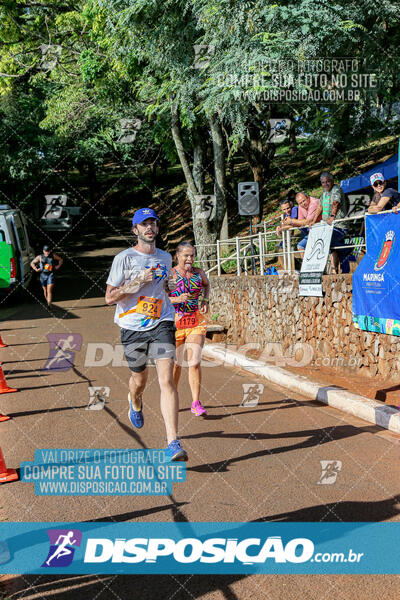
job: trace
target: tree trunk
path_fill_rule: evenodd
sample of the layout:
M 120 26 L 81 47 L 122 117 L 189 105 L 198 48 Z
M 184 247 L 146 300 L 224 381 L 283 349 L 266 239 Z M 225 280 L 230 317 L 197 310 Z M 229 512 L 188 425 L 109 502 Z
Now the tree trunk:
M 228 130 L 227 132 L 226 127 L 222 126 L 222 128 L 225 138 L 226 146 L 228 153 L 227 162 L 227 166 L 229 177 L 229 184 L 231 189 L 236 190 L 237 185 L 236 184 L 234 168 L 234 163 L 233 156 L 231 153 L 231 143 L 229 137 Z M 235 195 L 236 197 L 236 192 Z
M 203 195 L 205 187 L 205 168 L 206 160 L 207 148 L 205 144 L 205 140 L 207 139 L 204 135 L 204 131 L 202 132 L 199 130 L 195 130 L 193 134 L 193 178 L 197 189 L 199 194 Z
M 172 109 L 171 128 L 173 138 L 178 155 L 185 178 L 188 188 L 188 195 L 191 202 L 191 197 L 199 193 L 196 186 L 190 167 L 189 163 L 186 156 L 186 152 L 184 148 L 181 132 L 179 120 L 179 116 L 177 110 Z
M 346 103 L 340 112 L 337 117 L 338 119 L 337 136 L 336 134 L 337 140 L 335 144 L 335 149 L 337 152 L 341 152 L 345 150 L 346 146 L 346 140 L 349 136 L 350 124 L 350 117 L 354 109 L 353 105 Z
M 293 156 L 297 151 L 296 130 L 294 119 L 292 117 L 289 132 L 289 155 Z
M 87 162 L 87 176 L 89 192 L 89 198 L 92 205 L 96 200 L 96 195 L 97 181 L 96 170 L 94 166 L 91 162 Z
M 225 240 L 229 238 L 228 218 L 228 211 L 226 210 L 221 227 L 219 238 L 221 240 Z
M 243 148 L 244 155 L 253 173 L 253 178 L 259 185 L 259 191 L 260 197 L 259 206 L 258 223 L 262 219 L 264 204 L 263 199 L 265 190 L 265 186 L 270 168 L 270 163 L 275 153 L 275 147 L 273 143 L 263 142 L 260 126 L 253 123 L 248 126 L 249 137 Z
M 215 229 L 218 233 L 226 214 L 227 198 L 228 190 L 226 176 L 226 171 L 225 150 L 224 139 L 220 123 L 213 117 L 210 121 L 211 132 L 213 144 L 214 164 L 214 171 L 215 175 L 214 184 L 214 188 L 216 199 Z
M 216 167 L 216 208 L 210 219 L 198 214 L 196 210 L 196 195 L 200 195 L 202 190 L 197 187 L 197 185 L 201 186 L 202 176 L 198 169 L 200 165 L 200 157 L 207 155 L 203 148 L 202 153 L 199 147 L 196 147 L 196 158 L 193 165 L 193 173 L 184 148 L 179 118 L 177 110 L 172 110 L 172 119 L 171 126 L 172 134 L 187 186 L 187 190 L 192 212 L 193 227 L 198 258 L 201 268 L 206 270 L 216 265 L 216 243 L 219 231 L 226 208 L 226 199 L 224 195 L 224 181 L 221 172 L 221 165 L 223 161 L 223 151 L 219 148 L 216 131 L 217 127 L 213 125 L 212 129 L 216 138 L 215 143 L 213 135 L 213 140 L 214 154 L 217 150 L 217 157 L 214 156 L 214 161 L 217 160 L 218 164 Z M 198 146 L 195 142 L 194 146 Z M 222 203 L 220 207 L 218 203 Z

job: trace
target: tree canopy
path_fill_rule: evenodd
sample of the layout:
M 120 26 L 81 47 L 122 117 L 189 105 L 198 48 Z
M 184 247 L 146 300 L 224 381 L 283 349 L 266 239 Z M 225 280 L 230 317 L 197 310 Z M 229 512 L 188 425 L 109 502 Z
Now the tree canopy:
M 273 3 L 257 0 L 25 0 L 4 0 L 0 9 L 0 95 L 3 193 L 26 204 L 41 183 L 56 172 L 77 169 L 93 181 L 109 160 L 131 169 L 163 163 L 180 164 L 187 186 L 197 244 L 203 244 L 202 260 L 211 260 L 214 244 L 229 213 L 236 211 L 236 182 L 232 164 L 239 157 L 246 161 L 261 189 L 261 197 L 271 175 L 276 146 L 271 141 L 271 119 L 285 117 L 290 123 L 291 152 L 295 152 L 297 134 L 309 135 L 327 158 L 342 151 L 356 136 L 378 135 L 383 131 L 398 132 L 399 67 L 396 53 L 400 40 L 399 1 L 382 0 L 378 12 L 373 0 L 278 0 Z M 197 197 L 206 194 L 216 195 L 216 204 L 209 218 L 199 215 Z M 314 94 L 320 88 L 345 94 L 331 100 Z M 22 180 L 32 187 L 21 192 Z M 340 73 L 348 78 L 339 82 Z M 320 75 L 327 75 L 326 86 Z M 356 87 L 360 96 L 351 95 Z

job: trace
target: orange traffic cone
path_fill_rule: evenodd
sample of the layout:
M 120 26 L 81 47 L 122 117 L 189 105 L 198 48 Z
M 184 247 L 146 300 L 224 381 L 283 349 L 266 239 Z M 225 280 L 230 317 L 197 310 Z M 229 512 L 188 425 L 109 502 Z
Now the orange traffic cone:
M 15 388 L 10 388 L 7 384 L 5 376 L 1 366 L 0 367 L 0 394 L 5 393 L 9 393 L 19 391 Z
M 7 415 L 4 415 L 0 413 L 0 422 L 4 422 L 5 421 L 10 420 L 11 417 Z
M 1 334 L 0 335 L 0 348 L 8 347 L 7 346 L 7 344 L 6 344 L 2 341 Z
M 16 480 L 18 480 L 18 475 L 15 469 L 7 469 L 6 465 L 2 451 L 0 446 L 0 483 L 10 482 Z

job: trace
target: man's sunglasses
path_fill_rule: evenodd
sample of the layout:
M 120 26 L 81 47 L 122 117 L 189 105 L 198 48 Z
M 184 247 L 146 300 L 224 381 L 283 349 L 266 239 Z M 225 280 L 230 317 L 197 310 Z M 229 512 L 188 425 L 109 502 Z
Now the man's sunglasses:
M 382 185 L 385 183 L 382 181 L 376 181 L 373 183 L 373 187 L 377 187 Z

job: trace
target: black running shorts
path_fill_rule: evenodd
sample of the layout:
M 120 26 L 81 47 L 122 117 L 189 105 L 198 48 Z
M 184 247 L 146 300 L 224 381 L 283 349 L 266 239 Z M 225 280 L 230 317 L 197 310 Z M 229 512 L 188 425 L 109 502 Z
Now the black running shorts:
M 40 274 L 40 280 L 42 287 L 46 287 L 49 285 L 54 283 L 55 281 L 55 276 L 53 272 L 46 274 L 48 273 L 44 272 Z
M 124 353 L 130 369 L 134 372 L 140 372 L 144 371 L 147 365 L 147 360 L 152 359 L 156 360 L 166 358 L 175 359 L 175 324 L 171 321 L 162 321 L 153 329 L 146 331 L 134 331 L 121 328 L 121 339 L 124 349 Z

